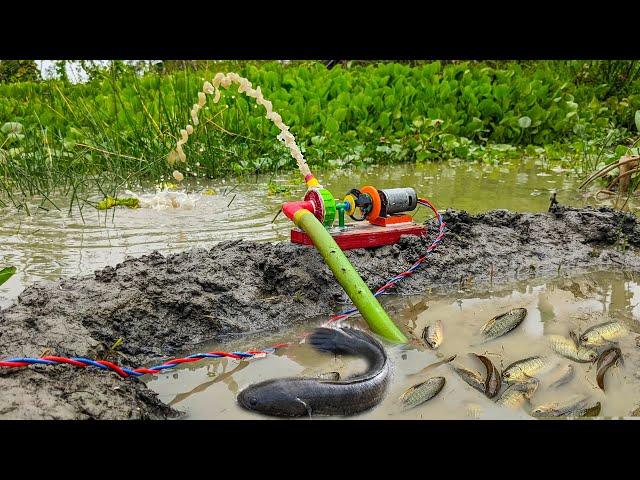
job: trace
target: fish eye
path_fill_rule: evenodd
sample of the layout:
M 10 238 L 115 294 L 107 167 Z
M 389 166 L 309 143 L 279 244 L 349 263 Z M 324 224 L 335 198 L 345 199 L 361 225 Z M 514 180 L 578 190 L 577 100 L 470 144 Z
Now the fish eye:
M 249 400 L 249 404 L 254 407 L 256 406 L 258 402 L 256 397 L 251 397 Z

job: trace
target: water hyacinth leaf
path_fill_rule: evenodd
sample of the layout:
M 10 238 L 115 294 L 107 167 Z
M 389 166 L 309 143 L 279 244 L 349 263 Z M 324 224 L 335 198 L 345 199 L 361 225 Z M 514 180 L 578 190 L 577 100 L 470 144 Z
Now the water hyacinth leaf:
M 524 116 L 519 118 L 518 123 L 521 128 L 525 129 L 530 127 L 532 122 L 530 117 L 526 116 Z
M 614 153 L 615 157 L 621 157 L 625 155 L 626 155 L 627 151 L 628 150 L 626 146 L 622 145 L 618 145 L 615 150 Z
M 339 124 L 336 119 L 332 118 L 334 117 L 330 117 L 327 119 L 326 126 L 326 130 L 331 133 L 335 133 L 339 131 Z
M 11 133 L 20 134 L 22 131 L 23 127 L 21 123 L 17 122 L 6 122 L 0 129 L 1 132 L 6 134 Z
M 7 267 L 0 269 L 0 285 L 4 284 L 7 281 L 15 274 L 17 270 L 16 267 Z
M 18 133 L 12 132 L 8 134 L 7 135 L 6 140 L 7 138 L 7 143 L 12 143 L 10 142 L 18 141 L 22 140 L 24 137 L 24 135 Z

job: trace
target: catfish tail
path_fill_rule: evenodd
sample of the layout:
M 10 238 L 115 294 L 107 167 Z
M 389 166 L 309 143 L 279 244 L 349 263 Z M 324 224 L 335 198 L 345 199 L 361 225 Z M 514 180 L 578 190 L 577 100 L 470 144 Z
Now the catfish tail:
M 339 328 L 341 329 L 320 327 L 316 329 L 308 338 L 308 343 L 316 349 L 321 352 L 364 357 L 368 360 L 371 369 L 377 369 L 381 368 L 387 360 L 387 358 L 384 348 L 380 342 L 372 336 L 361 330 L 350 328 Z

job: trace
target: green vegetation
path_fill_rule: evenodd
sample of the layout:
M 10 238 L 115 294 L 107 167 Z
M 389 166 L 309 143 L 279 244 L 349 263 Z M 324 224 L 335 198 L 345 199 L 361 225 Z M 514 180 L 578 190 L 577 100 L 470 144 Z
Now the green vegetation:
M 115 198 L 108 196 L 99 202 L 96 207 L 99 210 L 105 210 L 119 206 L 125 206 L 129 208 L 139 208 L 139 199 L 135 198 Z
M 189 113 L 205 80 L 211 80 L 217 71 L 236 71 L 261 89 L 291 129 L 312 169 L 335 168 L 347 164 L 440 160 L 454 157 L 471 160 L 492 161 L 529 154 L 564 159 L 586 173 L 620 158 L 620 148 L 627 149 L 633 143 L 640 104 L 640 62 L 541 61 L 537 62 L 435 62 L 401 63 L 342 63 L 330 70 L 318 62 L 295 62 L 287 66 L 277 62 L 193 62 L 181 69 L 162 67 L 141 75 L 138 69 L 116 62 L 108 69 L 93 68 L 89 83 L 74 85 L 64 80 L 0 84 L 0 117 L 6 121 L 0 133 L 0 198 L 19 205 L 34 195 L 47 204 L 50 191 L 60 188 L 72 201 L 82 205 L 88 192 L 100 191 L 103 197 L 116 197 L 122 188 L 169 179 L 173 169 L 165 160 L 186 124 L 191 123 Z M 187 177 L 215 177 L 294 169 L 295 163 L 284 146 L 275 139 L 277 129 L 250 100 L 231 87 L 215 107 L 210 101 L 200 115 L 201 122 L 185 147 L 188 165 L 176 164 Z
M 6 267 L 0 269 L 0 286 L 10 279 L 16 272 L 17 271 L 16 267 Z
M 31 60 L 0 60 L 0 83 L 20 82 L 29 81 L 36 81 L 40 79 L 40 75 L 35 61 Z

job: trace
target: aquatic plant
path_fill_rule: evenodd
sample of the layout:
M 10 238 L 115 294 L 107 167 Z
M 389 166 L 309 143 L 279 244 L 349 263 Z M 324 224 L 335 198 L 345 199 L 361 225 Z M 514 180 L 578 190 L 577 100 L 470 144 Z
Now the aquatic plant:
M 125 206 L 129 208 L 139 208 L 139 199 L 135 198 L 115 198 L 108 196 L 98 203 L 96 207 L 99 210 L 106 210 L 118 206 Z
M 0 285 L 4 284 L 7 281 L 15 274 L 17 270 L 16 267 L 6 267 L 0 269 Z
M 328 70 L 321 62 L 295 62 L 289 66 L 278 62 L 206 63 L 165 74 L 150 72 L 143 75 L 116 67 L 99 72 L 86 84 L 72 85 L 62 80 L 0 84 L 0 114 L 10 126 L 0 136 L 0 206 L 11 204 L 28 212 L 26 199 L 37 197 L 45 208 L 60 208 L 49 199 L 52 190 L 59 190 L 81 209 L 96 189 L 105 197 L 148 181 L 152 185 L 170 177 L 176 168 L 169 163 L 180 159 L 177 144 L 186 137 L 178 132 L 185 130 L 190 143 L 181 143 L 185 161 L 179 170 L 183 178 L 206 178 L 288 170 L 297 167 L 288 147 L 272 140 L 283 131 L 258 112 L 259 105 L 247 100 L 233 80 L 215 103 L 200 106 L 205 79 L 225 78 L 222 71 L 234 70 L 262 88 L 280 118 L 298 147 L 297 158 L 306 158 L 312 167 L 324 169 L 384 162 L 426 161 L 457 158 L 495 162 L 525 154 L 566 159 L 586 173 L 600 150 L 606 161 L 621 140 L 627 137 L 634 123 L 634 112 L 640 109 L 640 81 L 632 79 L 621 89 L 603 89 L 598 82 L 604 75 L 591 76 L 588 81 L 577 75 L 583 62 L 437 62 L 340 64 Z M 199 123 L 191 133 L 183 126 L 192 121 L 193 99 L 198 98 Z M 610 148 L 592 140 L 608 134 Z
M 636 193 L 640 186 L 640 135 L 629 145 L 618 145 L 609 156 L 596 163 L 597 170 L 588 177 L 579 187 L 584 188 L 596 181 L 600 179 L 607 181 L 607 186 L 603 189 L 599 190 L 596 196 L 601 195 L 617 195 L 616 205 L 620 204 L 620 200 L 624 200 L 623 207 L 630 197 Z M 635 122 L 638 133 L 640 134 L 640 110 L 635 112 Z M 599 151 L 604 151 L 606 147 L 602 146 Z

